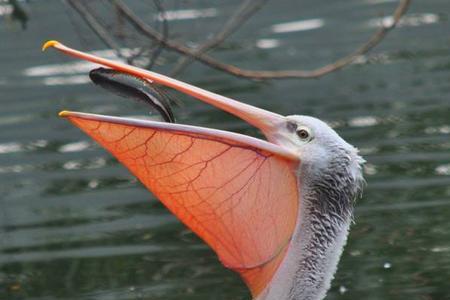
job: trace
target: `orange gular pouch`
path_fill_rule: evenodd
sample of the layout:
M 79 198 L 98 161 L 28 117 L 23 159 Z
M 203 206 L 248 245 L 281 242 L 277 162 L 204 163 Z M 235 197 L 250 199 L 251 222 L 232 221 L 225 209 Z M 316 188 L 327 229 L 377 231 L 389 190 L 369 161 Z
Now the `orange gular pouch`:
M 214 250 L 224 265 L 240 274 L 252 292 L 253 296 L 257 296 L 269 283 L 284 257 L 296 224 L 298 209 L 298 185 L 294 171 L 299 164 L 267 149 L 255 147 L 254 138 L 222 131 L 191 126 L 69 112 L 62 112 L 61 116 L 67 117 L 71 122 L 85 132 L 111 153 L 139 179 L 165 206 Z

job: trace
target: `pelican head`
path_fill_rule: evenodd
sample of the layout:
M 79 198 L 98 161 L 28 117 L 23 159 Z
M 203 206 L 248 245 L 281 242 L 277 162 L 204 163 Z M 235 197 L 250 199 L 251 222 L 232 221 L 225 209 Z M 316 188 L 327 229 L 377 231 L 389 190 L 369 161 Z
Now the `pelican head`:
M 339 161 L 348 165 L 347 169 L 351 178 L 357 178 L 361 177 L 361 165 L 364 161 L 358 154 L 358 150 L 339 136 L 337 132 L 322 120 L 310 116 L 298 115 L 291 115 L 284 117 L 284 122 L 280 124 L 271 137 L 274 142 L 296 154 L 301 159 L 304 170 L 308 172 L 308 175 L 319 178 L 325 174 L 327 169 L 333 169 Z M 337 171 L 336 174 L 341 174 Z

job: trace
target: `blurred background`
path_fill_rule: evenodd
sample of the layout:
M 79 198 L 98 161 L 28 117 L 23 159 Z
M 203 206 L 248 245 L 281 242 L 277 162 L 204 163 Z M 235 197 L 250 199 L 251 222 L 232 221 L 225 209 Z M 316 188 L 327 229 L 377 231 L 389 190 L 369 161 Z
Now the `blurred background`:
M 73 47 L 111 58 L 115 57 L 168 74 L 206 89 L 283 114 L 303 114 L 315 116 L 329 122 L 345 140 L 359 148 L 367 163 L 364 170 L 367 184 L 363 198 L 356 205 L 355 223 L 327 299 L 393 299 L 432 300 L 450 299 L 450 6 L 449 0 L 414 1 L 398 26 L 374 49 L 344 69 L 316 79 L 252 80 L 236 77 L 196 62 L 178 71 L 182 56 L 137 33 L 111 1 L 0 1 L 0 299 L 156 299 L 251 299 L 248 291 L 237 275 L 221 266 L 214 253 L 181 224 L 113 158 L 68 122 L 56 116 L 63 109 L 124 116 L 142 116 L 147 114 L 146 107 L 111 95 L 90 84 L 87 72 L 94 67 L 52 51 L 40 52 L 41 44 L 48 39 L 57 39 Z M 253 70 L 312 69 L 331 63 L 352 52 L 365 42 L 394 11 L 399 2 L 394 0 L 341 0 L 329 1 L 307 0 L 264 1 L 234 30 L 234 34 L 217 45 L 209 54 L 220 61 Z M 131 1 L 124 1 L 135 14 L 165 39 L 172 39 L 192 49 L 214 39 L 241 7 L 242 1 L 169 0 L 165 1 Z M 173 92 L 182 104 L 174 108 L 178 122 L 228 130 L 258 136 L 258 132 L 247 124 L 214 108 Z M 90 14 L 100 27 L 88 22 Z

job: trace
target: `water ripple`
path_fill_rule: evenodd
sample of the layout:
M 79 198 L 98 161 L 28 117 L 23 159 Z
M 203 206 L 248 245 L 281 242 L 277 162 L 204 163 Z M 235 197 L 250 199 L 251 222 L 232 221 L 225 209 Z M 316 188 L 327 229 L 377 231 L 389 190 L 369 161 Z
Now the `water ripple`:
M 302 20 L 283 23 L 272 25 L 271 30 L 274 33 L 286 33 L 303 31 L 307 31 L 320 28 L 324 26 L 325 22 L 323 19 L 319 19 Z
M 208 8 L 204 9 L 196 9 L 174 10 L 168 10 L 163 13 L 157 15 L 157 19 L 160 21 L 167 20 L 167 21 L 186 20 L 190 20 L 202 18 L 209 18 L 214 17 L 218 15 L 218 10 L 215 8 Z
M 436 14 L 428 13 L 421 14 L 409 14 L 403 17 L 398 24 L 398 27 L 412 27 L 431 24 L 437 23 L 440 21 L 440 17 Z M 381 25 L 385 27 L 390 27 L 393 23 L 395 19 L 391 16 L 380 18 L 376 18 L 369 21 L 368 24 L 371 27 L 378 27 Z
M 63 145 L 60 147 L 59 147 L 58 151 L 63 153 L 72 152 L 79 152 L 84 151 L 90 148 L 93 144 L 92 142 L 84 141 L 80 141 L 76 142 L 73 142 Z

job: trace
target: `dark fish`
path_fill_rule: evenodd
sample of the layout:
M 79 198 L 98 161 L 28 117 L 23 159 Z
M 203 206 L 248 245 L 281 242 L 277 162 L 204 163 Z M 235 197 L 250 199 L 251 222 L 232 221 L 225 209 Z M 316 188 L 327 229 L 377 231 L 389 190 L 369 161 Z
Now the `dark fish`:
M 145 103 L 158 111 L 166 122 L 176 122 L 170 105 L 171 100 L 168 96 L 148 81 L 132 75 L 111 69 L 103 68 L 98 68 L 90 71 L 89 76 L 93 83 L 111 92 L 120 96 L 144 102 Z

